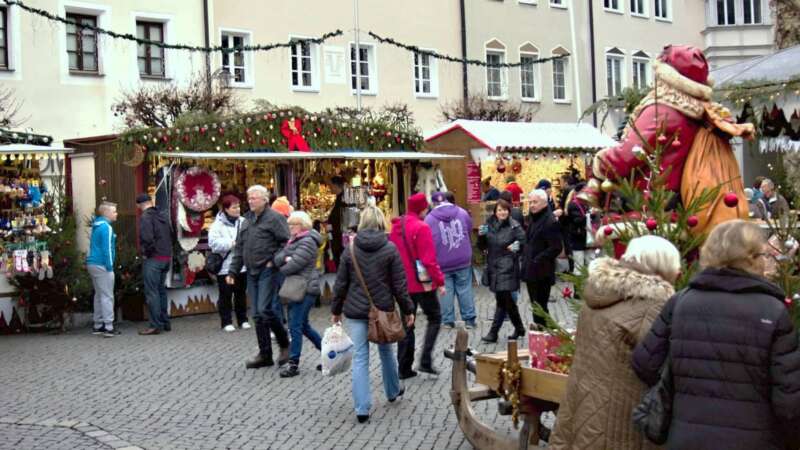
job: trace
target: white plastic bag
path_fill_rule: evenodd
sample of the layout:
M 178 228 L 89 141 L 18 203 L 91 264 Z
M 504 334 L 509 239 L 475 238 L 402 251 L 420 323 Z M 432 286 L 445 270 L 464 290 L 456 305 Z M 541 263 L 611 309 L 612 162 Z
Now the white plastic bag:
M 322 340 L 321 351 L 322 363 L 322 374 L 325 376 L 333 376 L 341 373 L 346 372 L 350 369 L 354 348 L 353 343 L 340 323 L 336 323 L 325 330 Z

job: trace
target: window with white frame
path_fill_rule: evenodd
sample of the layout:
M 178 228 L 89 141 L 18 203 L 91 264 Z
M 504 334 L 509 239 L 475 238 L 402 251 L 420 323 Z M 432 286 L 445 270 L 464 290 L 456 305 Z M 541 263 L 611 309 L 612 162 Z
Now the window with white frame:
M 568 62 L 566 58 L 561 58 L 552 61 L 553 81 L 553 100 L 556 102 L 568 102 L 567 89 L 567 78 Z M 552 56 L 556 56 L 563 53 L 559 52 Z
M 735 0 L 716 0 L 717 25 L 735 25 Z
M 607 10 L 611 10 L 617 12 L 621 12 L 621 9 L 620 4 L 621 0 L 604 0 L 604 8 Z
M 73 72 L 99 73 L 99 61 L 98 38 L 97 32 L 91 29 L 82 27 L 80 25 L 97 27 L 98 17 L 95 15 L 68 13 L 65 18 L 72 23 L 66 25 L 67 48 L 68 58 L 69 70 Z
M 606 64 L 607 86 L 607 95 L 610 97 L 617 96 L 621 94 L 623 86 L 623 73 L 624 53 L 615 47 L 606 52 Z
M 655 0 L 654 11 L 654 16 L 659 19 L 668 20 L 670 19 L 670 9 L 669 0 Z
M 413 56 L 414 76 L 414 91 L 417 96 L 438 96 L 436 60 L 430 54 L 414 52 Z
M 630 0 L 630 11 L 632 15 L 642 16 L 646 15 L 645 8 L 645 0 Z
M 537 67 L 536 60 L 538 59 L 538 55 L 534 53 L 520 53 L 520 75 L 521 97 L 524 100 L 537 100 Z
M 632 58 L 632 65 L 633 83 L 634 87 L 641 90 L 649 86 L 650 57 L 645 53 L 640 51 L 635 53 Z
M 743 0 L 743 20 L 744 24 L 758 24 L 762 23 L 761 8 L 761 0 Z
M 357 53 L 355 44 L 350 44 L 350 51 L 351 85 L 352 92 L 356 92 L 360 89 L 361 93 L 372 94 L 377 93 L 377 70 L 375 52 L 375 46 L 371 44 L 359 44 Z
M 496 66 L 506 62 L 505 57 L 505 51 L 497 50 L 486 50 L 486 61 L 489 65 L 486 67 L 487 77 L 487 94 L 489 98 L 498 99 L 504 99 L 507 95 L 507 67 Z
M 244 33 L 222 32 L 221 37 L 221 46 L 230 50 L 222 52 L 222 71 L 228 75 L 230 84 L 234 86 L 247 84 L 251 82 L 248 65 L 248 59 L 245 52 L 241 48 L 249 44 L 249 35 Z
M 0 69 L 8 69 L 10 65 L 9 58 L 9 51 L 8 49 L 9 43 L 8 22 L 9 24 L 8 15 L 8 8 L 4 7 L 0 7 Z
M 293 38 L 293 44 L 290 48 L 290 57 L 291 85 L 293 89 L 300 90 L 317 90 L 319 87 L 318 50 L 316 45 L 306 40 Z

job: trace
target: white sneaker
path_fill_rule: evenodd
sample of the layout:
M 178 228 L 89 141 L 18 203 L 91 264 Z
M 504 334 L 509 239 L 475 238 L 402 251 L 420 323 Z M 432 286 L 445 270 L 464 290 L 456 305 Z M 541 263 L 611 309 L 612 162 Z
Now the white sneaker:
M 249 330 L 251 327 L 250 323 L 248 322 L 243 322 L 245 323 L 241 324 L 241 329 L 245 330 Z
M 233 332 L 235 331 L 235 327 L 231 324 L 224 326 L 224 331 L 227 332 Z
M 271 339 L 276 339 L 276 334 L 275 336 L 274 332 L 270 332 L 270 335 Z

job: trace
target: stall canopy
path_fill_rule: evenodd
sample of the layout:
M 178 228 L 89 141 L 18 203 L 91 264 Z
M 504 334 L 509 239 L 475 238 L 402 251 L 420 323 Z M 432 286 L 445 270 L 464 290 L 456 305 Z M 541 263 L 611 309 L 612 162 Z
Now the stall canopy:
M 579 150 L 584 151 L 601 149 L 617 144 L 614 140 L 603 134 L 593 126 L 583 123 L 510 122 L 500 122 L 465 120 L 459 119 L 426 135 L 423 140 L 428 143 L 448 134 L 455 133 L 462 133 L 467 135 L 482 147 L 493 151 L 560 150 Z
M 327 159 L 360 160 L 364 159 L 379 160 L 411 160 L 426 161 L 456 159 L 464 158 L 458 155 L 430 153 L 394 151 L 378 152 L 271 152 L 172 152 L 156 152 L 155 156 L 168 158 L 197 159 L 217 159 L 284 160 L 313 159 Z

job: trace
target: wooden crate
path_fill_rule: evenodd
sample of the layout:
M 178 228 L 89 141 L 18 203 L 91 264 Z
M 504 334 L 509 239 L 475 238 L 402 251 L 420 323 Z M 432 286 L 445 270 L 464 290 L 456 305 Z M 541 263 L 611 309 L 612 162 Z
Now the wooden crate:
M 529 359 L 528 349 L 519 349 L 518 358 L 523 366 L 521 375 L 520 392 L 522 396 L 540 399 L 560 404 L 565 395 L 568 375 L 527 367 L 523 362 Z M 476 382 L 487 386 L 493 390 L 499 392 L 500 388 L 499 374 L 500 368 L 507 359 L 507 351 L 488 354 L 480 354 L 475 356 L 476 366 Z

